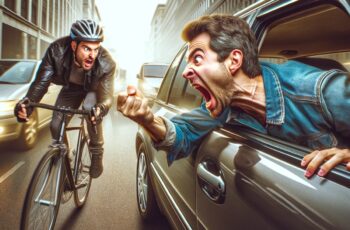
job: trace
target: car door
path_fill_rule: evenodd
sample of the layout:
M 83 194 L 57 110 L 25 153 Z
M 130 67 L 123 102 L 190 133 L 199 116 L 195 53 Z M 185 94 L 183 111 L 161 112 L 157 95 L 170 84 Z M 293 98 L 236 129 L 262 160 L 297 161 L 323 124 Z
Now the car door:
M 300 166 L 301 158 L 313 150 L 267 136 L 236 125 L 227 125 L 222 128 L 215 130 L 202 143 L 198 151 L 195 164 L 197 176 L 196 192 L 197 196 L 197 212 L 199 224 L 205 228 L 212 229 L 257 229 L 348 229 L 349 222 L 348 217 L 350 210 L 350 174 L 342 164 L 332 170 L 325 178 L 314 176 L 310 179 L 306 179 L 304 175 L 305 169 Z M 281 21 L 287 25 L 284 36 L 293 37 L 292 29 L 294 24 L 302 20 L 296 16 L 303 16 L 305 24 L 319 21 L 311 17 L 325 14 L 337 17 L 348 26 L 348 13 L 343 10 L 337 12 L 336 8 L 341 6 L 337 1 L 302 1 L 294 2 L 290 8 L 285 3 L 281 8 L 276 4 L 262 11 L 253 27 L 263 29 L 260 31 L 255 31 L 260 42 L 260 54 L 264 55 L 275 52 L 275 57 L 284 56 L 288 57 L 301 55 L 318 45 L 323 51 L 327 48 L 325 43 L 316 43 L 319 37 L 313 36 L 306 40 L 312 41 L 310 45 L 306 45 L 298 49 L 301 44 L 296 38 L 301 36 L 305 33 L 322 31 L 323 34 L 327 31 L 323 24 L 319 23 L 320 29 L 308 29 L 300 27 L 295 38 L 291 48 L 279 49 L 278 35 L 270 36 L 264 29 Z M 345 64 L 349 61 L 349 53 L 348 42 L 335 42 L 337 47 L 341 47 L 341 62 Z M 331 30 L 346 31 L 350 28 L 338 30 L 338 25 L 329 28 Z M 266 38 L 274 38 L 274 42 L 264 43 Z M 326 21 L 337 21 L 329 17 Z M 283 18 L 289 14 L 291 18 Z M 306 8 L 305 4 L 310 4 Z
M 194 156 L 190 156 L 173 162 L 171 166 L 169 166 L 166 158 L 166 153 L 163 151 L 159 151 L 153 155 L 152 165 L 168 191 L 168 195 L 177 214 L 181 220 L 184 228 L 195 228 L 196 224 L 196 208 L 195 203 L 196 199 L 195 192 L 195 188 L 196 180 L 194 164 Z M 158 95 L 158 99 L 152 108 L 156 113 L 157 115 L 161 115 L 169 119 L 175 115 L 184 111 L 184 102 L 187 102 L 187 108 L 196 107 L 201 103 L 201 97 L 197 92 L 189 86 L 185 79 L 181 76 L 186 64 L 185 59 L 182 59 L 187 48 L 183 48 L 173 62 L 162 84 L 161 89 Z M 159 99 L 162 99 L 164 103 L 160 103 Z M 172 74 L 174 76 L 168 76 Z
M 315 176 L 310 180 L 304 178 L 304 170 L 300 166 L 300 162 L 303 156 L 310 151 L 301 147 L 297 146 L 234 126 L 227 126 L 212 133 L 202 144 L 198 152 L 196 161 L 197 181 L 197 213 L 200 224 L 209 229 L 231 229 L 233 225 L 239 228 L 252 229 L 257 226 L 261 229 L 346 229 L 349 223 L 347 217 L 350 210 L 349 173 L 345 172 L 343 165 L 336 170 L 326 179 Z

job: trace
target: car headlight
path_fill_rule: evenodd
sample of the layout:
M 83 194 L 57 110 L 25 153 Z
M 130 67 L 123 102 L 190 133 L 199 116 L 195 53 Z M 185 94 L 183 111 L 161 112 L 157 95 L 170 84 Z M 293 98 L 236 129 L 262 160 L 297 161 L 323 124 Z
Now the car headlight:
M 6 115 L 13 114 L 14 108 L 17 102 L 18 101 L 13 100 L 11 101 L 0 101 L 0 115 Z

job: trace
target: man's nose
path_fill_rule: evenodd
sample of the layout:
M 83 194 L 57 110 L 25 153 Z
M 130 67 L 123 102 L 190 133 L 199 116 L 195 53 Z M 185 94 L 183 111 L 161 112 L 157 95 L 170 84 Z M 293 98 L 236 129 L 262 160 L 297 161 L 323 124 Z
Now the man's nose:
M 94 52 L 90 52 L 89 54 L 89 58 L 95 59 L 96 55 Z
M 195 74 L 194 70 L 192 69 L 190 65 L 187 65 L 184 70 L 182 75 L 185 79 L 190 80 Z

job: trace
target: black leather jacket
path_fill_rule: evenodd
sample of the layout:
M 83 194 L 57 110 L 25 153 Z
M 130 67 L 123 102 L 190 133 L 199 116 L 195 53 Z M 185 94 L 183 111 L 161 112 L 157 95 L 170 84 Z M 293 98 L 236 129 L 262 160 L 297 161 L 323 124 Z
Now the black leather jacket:
M 39 102 L 47 91 L 50 84 L 51 83 L 68 87 L 69 83 L 70 70 L 73 59 L 73 52 L 71 48 L 71 40 L 68 36 L 59 39 L 50 44 L 49 48 L 47 50 L 37 73 L 35 81 L 31 85 L 26 96 L 33 102 Z M 97 104 L 101 109 L 103 115 L 106 115 L 113 102 L 114 79 L 115 77 L 116 64 L 106 49 L 100 47 L 99 53 L 95 61 L 93 68 L 85 73 L 84 89 L 88 91 L 95 91 L 97 96 Z

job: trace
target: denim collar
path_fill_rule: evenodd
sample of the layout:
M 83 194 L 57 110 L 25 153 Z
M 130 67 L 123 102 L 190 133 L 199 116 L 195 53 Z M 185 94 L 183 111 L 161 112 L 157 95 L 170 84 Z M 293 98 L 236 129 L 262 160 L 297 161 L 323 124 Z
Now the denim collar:
M 261 63 L 263 80 L 264 82 L 265 93 L 266 105 L 266 124 L 280 125 L 284 123 L 285 115 L 285 111 L 284 98 L 281 85 L 277 75 L 274 70 L 270 67 L 268 63 Z

